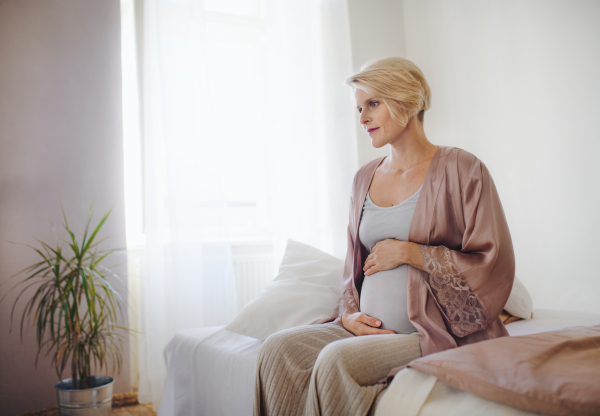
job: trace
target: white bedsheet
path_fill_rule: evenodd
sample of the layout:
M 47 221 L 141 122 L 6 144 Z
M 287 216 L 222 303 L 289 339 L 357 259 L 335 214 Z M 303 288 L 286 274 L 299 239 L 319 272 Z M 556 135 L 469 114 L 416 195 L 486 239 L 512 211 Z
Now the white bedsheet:
M 158 411 L 158 416 L 235 416 L 252 415 L 252 408 L 256 367 L 256 360 L 260 347 L 264 341 L 252 338 L 225 330 L 224 326 L 185 330 L 178 333 L 163 351 L 167 369 L 167 379 L 164 396 Z
M 256 358 L 263 341 L 225 330 L 223 326 L 206 328 L 185 330 L 178 333 L 163 351 L 167 369 L 167 379 L 164 396 L 159 408 L 158 416 L 251 416 L 252 410 L 256 365 Z M 594 314 L 534 309 L 534 317 L 530 320 L 521 320 L 507 325 L 508 332 L 513 336 L 543 332 L 571 326 L 587 326 L 600 324 L 600 314 Z M 426 374 L 410 369 L 419 375 L 410 374 L 411 391 L 415 392 L 421 388 L 421 394 L 411 394 L 411 405 L 425 412 L 443 402 L 445 406 L 456 406 L 456 402 L 468 406 L 464 395 L 472 396 L 471 406 L 477 405 L 477 400 L 486 400 L 452 388 L 434 379 L 428 379 Z M 399 413 L 394 405 L 396 412 L 390 413 L 388 407 L 381 407 L 387 394 L 393 391 L 394 384 L 399 385 L 401 380 L 396 383 L 392 383 L 383 396 L 377 408 L 377 415 L 386 416 Z M 527 413 L 505 413 L 496 414 L 514 415 Z

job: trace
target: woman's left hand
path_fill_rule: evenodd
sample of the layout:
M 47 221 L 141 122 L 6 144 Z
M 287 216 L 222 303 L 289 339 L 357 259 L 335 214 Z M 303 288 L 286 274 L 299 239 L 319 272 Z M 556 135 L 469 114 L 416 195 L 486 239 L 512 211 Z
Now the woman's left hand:
M 407 242 L 394 239 L 387 239 L 379 242 L 375 245 L 366 260 L 363 270 L 366 277 L 380 271 L 393 269 L 403 264 L 409 264 L 419 268 L 422 261 L 422 256 L 416 243 Z

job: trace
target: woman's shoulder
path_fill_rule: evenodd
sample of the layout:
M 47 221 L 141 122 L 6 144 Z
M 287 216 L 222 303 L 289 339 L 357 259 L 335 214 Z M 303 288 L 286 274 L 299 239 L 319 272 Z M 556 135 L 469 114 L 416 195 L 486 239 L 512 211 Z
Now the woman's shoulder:
M 444 164 L 446 175 L 457 176 L 461 183 L 464 183 L 475 174 L 480 174 L 484 172 L 488 173 L 485 164 L 475 155 L 461 148 L 448 146 L 440 146 L 442 148 L 442 156 L 444 159 Z
M 459 177 L 461 182 L 463 182 L 470 177 L 474 170 L 481 169 L 486 169 L 484 163 L 477 157 L 473 154 L 461 148 L 453 146 L 446 146 L 440 145 L 438 154 L 433 158 L 437 157 L 439 163 L 441 162 L 446 171 L 447 176 L 454 174 Z M 382 156 L 374 159 L 362 165 L 356 172 L 353 179 L 353 186 L 357 184 L 362 179 L 373 174 L 381 162 L 386 156 Z
M 358 175 L 358 174 L 370 171 L 377 168 L 381 162 L 386 156 L 382 156 L 377 158 L 376 158 L 366 163 L 360 167 L 356 174 Z
M 482 162 L 481 160 L 471 153 L 461 148 L 453 146 L 439 146 L 441 151 L 441 157 L 446 156 L 447 163 L 449 162 L 453 163 L 460 168 L 471 167 Z
M 471 153 L 461 148 L 456 147 L 452 146 L 440 146 L 442 153 L 441 157 L 447 156 L 445 158 L 446 167 L 454 168 L 455 167 L 461 171 L 467 170 L 468 171 L 472 170 L 474 167 L 484 164 L 478 157 Z
M 382 156 L 372 160 L 366 163 L 360 167 L 357 171 L 354 176 L 353 182 L 356 183 L 358 179 L 362 178 L 367 175 L 372 174 L 374 170 L 376 170 L 379 165 L 381 162 L 386 156 Z

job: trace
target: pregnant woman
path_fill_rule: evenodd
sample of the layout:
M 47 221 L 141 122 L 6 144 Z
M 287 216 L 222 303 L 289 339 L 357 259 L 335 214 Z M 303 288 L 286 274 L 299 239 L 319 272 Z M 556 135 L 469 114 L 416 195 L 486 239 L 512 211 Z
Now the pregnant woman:
M 496 188 L 485 165 L 473 155 L 458 148 L 432 145 L 423 130 L 424 113 L 430 107 L 430 90 L 422 72 L 414 63 L 402 58 L 386 58 L 368 62 L 345 82 L 353 88 L 361 123 L 376 149 L 389 144 L 389 155 L 367 162 L 355 175 L 352 187 L 348 233 L 348 248 L 342 280 L 343 292 L 332 317 L 318 324 L 290 328 L 271 335 L 262 346 L 258 357 L 253 415 L 373 415 L 378 400 L 392 378 L 404 365 L 421 356 L 467 344 L 509 335 L 499 316 L 510 294 L 514 277 L 514 254 L 509 231 Z

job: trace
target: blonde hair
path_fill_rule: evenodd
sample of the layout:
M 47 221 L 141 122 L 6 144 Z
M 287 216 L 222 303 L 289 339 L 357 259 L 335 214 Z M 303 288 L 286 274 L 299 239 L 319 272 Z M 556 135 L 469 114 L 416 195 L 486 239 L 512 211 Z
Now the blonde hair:
M 416 114 L 421 122 L 423 122 L 424 112 L 430 108 L 430 88 L 421 70 L 412 61 L 399 57 L 390 57 L 367 61 L 361 66 L 360 71 L 347 78 L 343 83 L 364 90 L 368 93 L 379 98 L 389 109 L 392 119 L 403 126 L 407 125 L 410 118 Z

